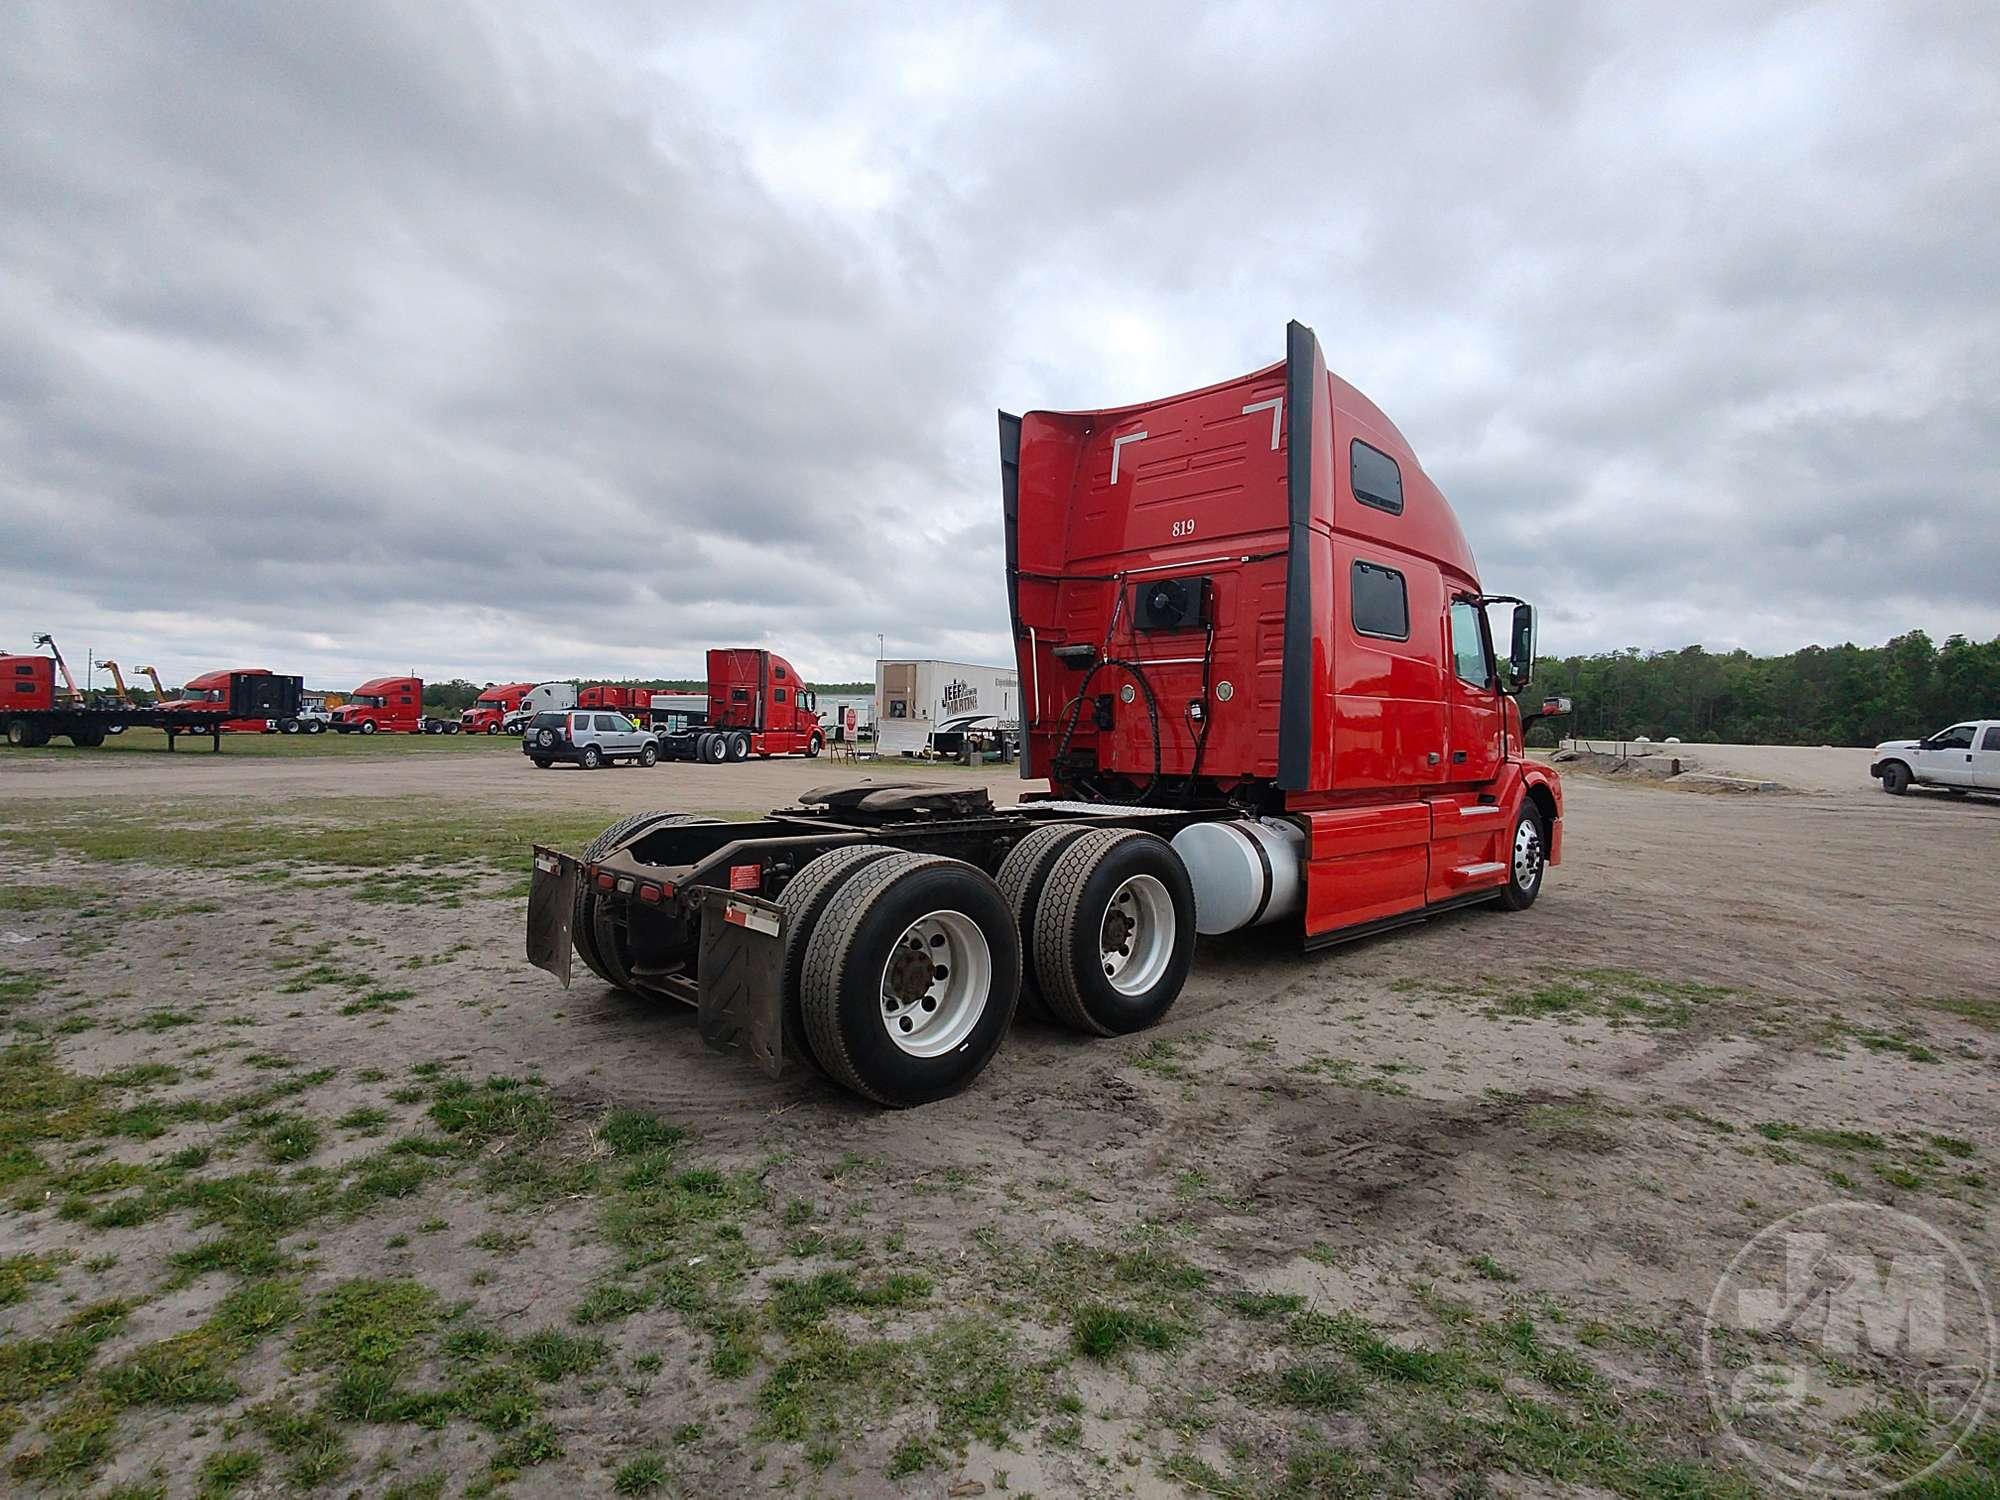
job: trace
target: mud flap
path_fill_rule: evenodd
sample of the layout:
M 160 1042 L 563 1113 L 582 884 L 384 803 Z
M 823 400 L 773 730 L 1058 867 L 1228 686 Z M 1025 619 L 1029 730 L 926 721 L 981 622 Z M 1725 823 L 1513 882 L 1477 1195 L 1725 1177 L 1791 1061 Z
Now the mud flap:
M 573 946 L 571 929 L 580 875 L 579 865 L 569 857 L 535 845 L 526 934 L 526 952 L 530 963 L 558 977 L 567 989 L 571 980 Z
M 699 957 L 698 1026 L 705 1044 L 718 1051 L 745 1049 L 767 1077 L 778 1078 L 783 1067 L 781 994 L 784 914 L 775 902 L 711 887 L 702 893 Z

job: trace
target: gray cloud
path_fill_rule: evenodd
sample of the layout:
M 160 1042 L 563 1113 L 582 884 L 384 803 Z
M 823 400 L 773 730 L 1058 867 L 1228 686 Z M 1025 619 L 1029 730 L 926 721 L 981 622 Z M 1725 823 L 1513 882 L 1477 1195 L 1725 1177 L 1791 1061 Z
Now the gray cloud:
M 1277 358 L 1286 317 L 1316 325 L 1332 363 L 1390 411 L 1458 507 L 1489 582 L 1543 599 L 1549 649 L 1871 640 L 1905 628 L 2000 632 L 1996 498 L 2000 250 L 2000 13 L 1959 6 L 1072 7 L 849 11 L 807 27 L 790 8 L 167 5 L 42 4 L 0 13 L 0 522 L 10 561 L 0 646 L 40 629 L 181 675 L 229 661 L 288 667 L 329 685 L 407 664 L 438 677 L 694 672 L 705 644 L 767 639 L 822 679 L 865 674 L 879 630 L 892 650 L 1005 659 L 992 409 L 1116 404 L 1208 382 Z

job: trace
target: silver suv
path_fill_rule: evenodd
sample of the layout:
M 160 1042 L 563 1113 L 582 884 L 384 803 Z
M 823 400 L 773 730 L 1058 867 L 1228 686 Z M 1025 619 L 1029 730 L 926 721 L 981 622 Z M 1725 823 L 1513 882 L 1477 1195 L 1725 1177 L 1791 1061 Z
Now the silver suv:
M 536 715 L 523 733 L 523 751 L 538 768 L 547 768 L 559 761 L 574 763 L 588 770 L 623 759 L 649 767 L 656 763 L 659 752 L 657 739 L 651 731 L 638 727 L 623 715 L 610 710 L 545 711 Z

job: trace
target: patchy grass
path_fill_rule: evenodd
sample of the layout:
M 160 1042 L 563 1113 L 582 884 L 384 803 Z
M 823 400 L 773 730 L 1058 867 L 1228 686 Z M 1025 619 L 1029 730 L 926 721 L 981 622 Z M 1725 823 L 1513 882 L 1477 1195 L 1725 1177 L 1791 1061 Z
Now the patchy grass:
M 1887 1144 L 1880 1135 L 1866 1131 L 1801 1126 L 1785 1122 L 1763 1122 L 1754 1127 L 1757 1133 L 1771 1141 L 1802 1144 L 1830 1150 L 1851 1153 L 1880 1152 Z
M 21 1254 L 0 1258 L 0 1308 L 24 1301 L 32 1284 L 52 1282 L 59 1272 L 72 1258 L 66 1251 L 46 1254 Z
M 1488 1015 L 1521 1020 L 1601 1020 L 1614 1027 L 1638 1025 L 1656 1029 L 1680 1029 L 1689 1025 L 1701 1009 L 1739 996 L 1733 988 L 1663 978 L 1617 968 L 1588 968 L 1569 971 L 1546 971 L 1538 984 L 1529 989 L 1510 989 L 1489 985 L 1474 992 Z
M 461 805 L 415 796 L 394 799 L 316 798 L 308 815 L 274 817 L 268 807 L 221 815 L 210 805 L 169 806 L 130 810 L 100 806 L 74 808 L 63 804 L 15 806 L 0 833 L 0 844 L 41 854 L 53 849 L 98 865 L 141 861 L 153 867 L 230 871 L 269 867 L 309 879 L 324 871 L 446 871 L 466 867 L 517 871 L 535 842 L 578 848 L 602 831 L 606 819 L 602 813 L 481 804 L 473 816 Z M 374 736 L 370 742 L 445 747 L 473 745 L 486 752 L 488 737 Z M 358 737 L 315 736 L 312 743 L 333 748 Z M 263 737 L 243 737 L 243 743 L 273 742 Z M 290 744 L 304 737 L 281 737 Z
M 1131 1347 L 1165 1352 L 1176 1347 L 1187 1338 L 1187 1330 L 1177 1323 L 1161 1318 L 1099 1303 L 1091 1303 L 1079 1308 L 1071 1323 L 1071 1344 L 1077 1352 L 1092 1359 L 1107 1360 Z
M 622 1496 L 648 1495 L 657 1492 L 668 1482 L 671 1472 L 664 1457 L 655 1453 L 643 1453 L 621 1464 L 613 1475 L 612 1486 L 615 1493 Z

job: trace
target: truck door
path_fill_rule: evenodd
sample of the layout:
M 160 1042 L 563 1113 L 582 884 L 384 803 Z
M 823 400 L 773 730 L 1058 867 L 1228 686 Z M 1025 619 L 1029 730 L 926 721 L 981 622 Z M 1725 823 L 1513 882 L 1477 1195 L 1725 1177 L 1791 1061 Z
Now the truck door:
M 1972 758 L 1971 786 L 1988 791 L 2000 791 L 2000 721 L 1981 725 Z
M 1483 610 L 1468 600 L 1453 600 L 1448 609 L 1444 644 L 1450 658 L 1445 676 L 1450 707 L 1446 763 L 1438 780 L 1445 783 L 1490 782 L 1499 772 L 1502 712 Z
M 1919 779 L 1936 785 L 1967 787 L 1973 785 L 1974 740 L 1978 725 L 1970 722 L 1950 727 L 1925 741 L 1913 757 Z

